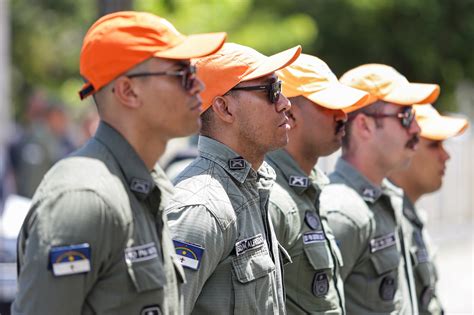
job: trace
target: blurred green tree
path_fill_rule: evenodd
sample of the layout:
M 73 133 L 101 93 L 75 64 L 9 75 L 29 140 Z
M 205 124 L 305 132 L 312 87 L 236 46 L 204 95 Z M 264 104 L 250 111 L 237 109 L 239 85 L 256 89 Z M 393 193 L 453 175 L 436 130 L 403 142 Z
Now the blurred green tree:
M 412 81 L 440 83 L 442 90 L 441 99 L 437 104 L 443 109 L 455 109 L 454 90 L 460 81 L 474 79 L 474 59 L 471 54 L 474 49 L 474 0 L 445 1 L 441 0 L 219 0 L 36 0 L 11 0 L 13 80 L 13 91 L 15 111 L 19 116 L 23 108 L 25 99 L 33 88 L 39 87 L 48 91 L 72 106 L 86 106 L 78 101 L 77 92 L 82 83 L 77 69 L 82 39 L 88 28 L 102 12 L 131 8 L 153 12 L 167 18 L 183 33 L 227 31 L 231 41 L 251 46 L 268 55 L 301 43 L 305 52 L 324 59 L 338 76 L 355 66 L 365 63 L 378 62 L 392 65 Z

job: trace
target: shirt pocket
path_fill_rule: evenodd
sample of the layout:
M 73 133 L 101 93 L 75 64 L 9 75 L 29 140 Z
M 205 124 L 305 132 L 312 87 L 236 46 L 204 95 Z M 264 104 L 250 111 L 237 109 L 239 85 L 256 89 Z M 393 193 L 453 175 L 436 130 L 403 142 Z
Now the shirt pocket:
M 374 267 L 375 273 L 372 278 L 369 274 L 367 280 L 367 296 L 369 300 L 370 306 L 374 311 L 385 312 L 391 312 L 395 310 L 396 303 L 399 303 L 400 295 L 401 294 L 398 289 L 399 285 L 398 273 L 401 257 L 396 245 L 393 245 L 371 254 L 370 259 Z
M 262 248 L 250 251 L 233 258 L 232 263 L 233 268 L 232 281 L 234 289 L 234 296 L 235 302 L 234 309 L 234 313 L 239 314 L 255 314 L 260 313 L 264 310 L 275 310 L 275 306 L 277 305 L 276 296 L 274 296 L 274 289 L 276 286 L 274 273 L 275 269 L 275 265 L 268 252 L 265 246 Z
M 434 269 L 432 263 L 428 260 L 420 259 L 420 249 L 416 248 L 411 248 L 410 252 L 414 266 L 413 265 L 414 273 L 416 290 L 417 294 L 417 298 L 419 303 L 419 307 L 421 311 L 427 311 L 430 302 L 433 297 L 434 293 L 435 278 Z
M 297 303 L 304 309 L 309 312 L 322 312 L 334 309 L 338 307 L 338 298 L 334 283 L 334 260 L 327 240 L 304 245 L 304 258 L 300 261 L 300 265 L 293 269 L 292 275 L 287 275 L 295 279 L 287 281 L 288 283 L 293 282 L 291 285 L 296 288 L 297 296 Z
M 128 272 L 136 290 L 138 293 L 151 290 L 155 290 L 162 289 L 166 282 L 166 276 L 164 272 L 164 268 L 162 262 L 156 257 L 149 260 L 143 261 L 133 262 L 129 264 L 128 268 Z

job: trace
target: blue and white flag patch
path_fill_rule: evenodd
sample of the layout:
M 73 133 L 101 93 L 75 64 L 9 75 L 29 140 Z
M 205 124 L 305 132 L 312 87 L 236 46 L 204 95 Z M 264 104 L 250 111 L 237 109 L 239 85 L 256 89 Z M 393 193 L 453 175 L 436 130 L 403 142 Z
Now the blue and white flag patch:
M 50 251 L 50 262 L 54 276 L 59 276 L 70 275 L 89 272 L 91 269 L 90 258 L 91 260 L 91 249 L 89 243 L 85 243 L 81 244 L 56 247 L 52 247 Z
M 190 269 L 197 270 L 199 269 L 200 264 L 205 248 L 198 245 L 185 242 L 181 241 L 173 240 L 173 242 L 178 261 L 180 262 L 182 266 Z

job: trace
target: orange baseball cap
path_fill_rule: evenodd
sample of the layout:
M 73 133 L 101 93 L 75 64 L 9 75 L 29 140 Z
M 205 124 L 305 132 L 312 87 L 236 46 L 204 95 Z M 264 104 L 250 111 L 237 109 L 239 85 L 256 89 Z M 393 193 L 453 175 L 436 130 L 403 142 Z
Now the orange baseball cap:
M 443 140 L 463 133 L 468 127 L 469 124 L 466 118 L 443 116 L 430 104 L 419 104 L 413 106 L 415 113 L 417 122 L 421 129 L 420 136 L 433 140 Z
M 129 11 L 111 13 L 103 16 L 91 26 L 84 38 L 80 59 L 80 72 L 86 82 L 79 93 L 81 100 L 93 94 L 124 72 L 149 58 L 154 57 L 181 60 L 206 56 L 215 52 L 221 48 L 226 38 L 226 33 L 211 33 L 186 36 L 179 33 L 173 25 L 165 19 L 150 13 Z
M 256 79 L 270 74 L 291 64 L 297 59 L 301 52 L 301 46 L 297 46 L 268 57 L 249 47 L 233 43 L 225 43 L 221 50 L 214 54 L 200 59 L 196 60 L 197 74 L 198 78 L 205 84 L 205 90 L 201 93 L 202 101 L 202 112 L 206 111 L 211 105 L 214 97 L 223 95 L 235 86 L 241 82 Z
M 370 94 L 364 105 L 368 105 L 380 100 L 393 103 L 397 105 L 405 105 L 410 106 L 414 104 L 427 103 L 432 103 L 438 98 L 440 91 L 440 87 L 436 84 L 411 83 L 402 75 L 393 68 L 387 65 L 379 64 L 365 64 L 352 69 L 347 72 L 340 78 L 340 82 L 351 87 L 363 90 Z M 358 108 L 351 108 L 352 111 Z
M 296 61 L 289 66 L 277 72 L 278 76 L 282 81 L 282 91 L 285 96 L 290 97 L 303 96 L 320 106 L 330 109 L 343 109 L 364 103 L 368 96 L 367 92 L 349 87 L 340 83 L 337 78 L 325 62 L 318 58 L 307 54 L 301 54 Z

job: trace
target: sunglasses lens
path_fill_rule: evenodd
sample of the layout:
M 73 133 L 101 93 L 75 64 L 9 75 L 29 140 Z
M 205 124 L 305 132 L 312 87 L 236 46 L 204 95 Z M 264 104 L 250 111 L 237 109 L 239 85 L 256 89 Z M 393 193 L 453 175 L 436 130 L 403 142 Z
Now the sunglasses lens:
M 196 71 L 196 67 L 193 65 L 189 65 L 189 66 L 186 70 L 184 76 L 183 74 L 183 79 L 182 84 L 185 89 L 186 90 L 190 90 L 194 84 Z
M 270 99 L 271 103 L 275 104 L 278 102 L 281 92 L 281 81 L 277 81 L 277 82 L 272 83 L 270 93 Z
M 407 112 L 406 110 L 402 119 L 402 125 L 406 128 L 408 129 L 411 125 L 415 117 L 414 112 L 412 109 L 408 109 Z

